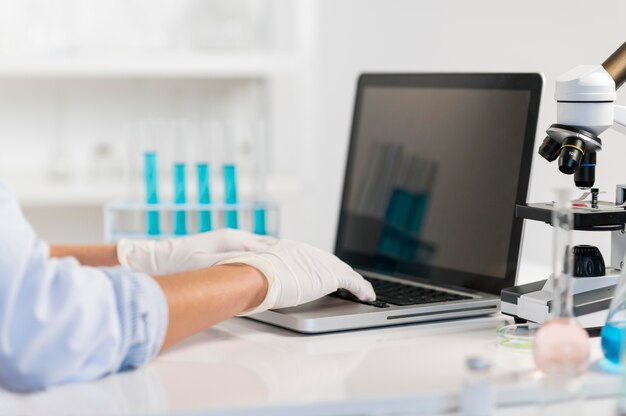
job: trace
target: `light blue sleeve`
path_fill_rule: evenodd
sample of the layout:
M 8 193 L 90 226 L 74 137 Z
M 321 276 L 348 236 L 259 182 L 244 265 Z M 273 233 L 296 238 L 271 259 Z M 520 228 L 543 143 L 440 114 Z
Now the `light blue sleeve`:
M 108 374 L 142 365 L 156 355 L 163 342 L 168 321 L 167 305 L 162 291 L 152 278 L 123 268 L 99 268 L 83 267 L 74 258 L 49 259 L 49 246 L 37 239 L 32 229 L 23 216 L 15 199 L 5 186 L 0 183 L 0 386 L 13 390 L 28 391 L 45 388 L 62 383 L 97 379 Z

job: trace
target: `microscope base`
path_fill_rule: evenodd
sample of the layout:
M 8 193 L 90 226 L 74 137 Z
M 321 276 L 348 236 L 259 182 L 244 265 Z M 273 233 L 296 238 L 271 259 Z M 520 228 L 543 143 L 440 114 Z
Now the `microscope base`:
M 512 316 L 518 321 L 527 321 L 542 323 L 549 318 L 552 297 L 550 280 L 544 280 L 501 290 L 501 312 L 506 315 Z M 619 273 L 608 268 L 606 276 L 587 278 L 578 278 L 574 279 L 573 296 L 573 306 L 574 314 L 578 317 L 608 309 L 613 296 L 614 289 L 619 279 Z M 596 326 L 602 326 L 605 322 L 598 322 Z

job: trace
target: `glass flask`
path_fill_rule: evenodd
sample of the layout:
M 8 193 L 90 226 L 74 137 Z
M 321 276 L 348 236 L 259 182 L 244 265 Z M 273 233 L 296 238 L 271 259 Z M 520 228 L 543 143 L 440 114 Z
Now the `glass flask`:
M 533 350 L 534 358 L 538 369 L 545 374 L 560 374 L 574 375 L 585 370 L 587 365 L 590 351 L 589 336 L 576 320 L 573 313 L 572 297 L 573 269 L 573 250 L 572 241 L 573 217 L 570 206 L 569 190 L 557 190 L 557 198 L 552 215 L 552 225 L 554 230 L 553 253 L 553 273 L 551 277 L 552 289 L 552 307 L 550 319 L 542 324 L 536 335 Z

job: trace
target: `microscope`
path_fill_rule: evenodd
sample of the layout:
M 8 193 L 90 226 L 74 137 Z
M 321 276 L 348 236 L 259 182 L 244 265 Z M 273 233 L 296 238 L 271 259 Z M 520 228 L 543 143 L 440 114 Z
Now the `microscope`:
M 596 246 L 582 245 L 573 247 L 574 264 L 573 269 L 573 306 L 575 316 L 588 315 L 608 309 L 614 290 L 624 266 L 624 257 L 626 253 L 626 185 L 617 185 L 615 201 L 598 201 L 598 189 L 594 188 L 597 154 L 603 147 L 599 135 L 616 123 L 626 127 L 626 106 L 615 105 L 616 91 L 626 80 L 626 42 L 601 65 L 585 65 L 576 67 L 556 79 L 557 123 L 547 128 L 547 135 L 539 148 L 539 154 L 549 162 L 557 161 L 559 171 L 567 175 L 573 175 L 576 187 L 586 192 L 581 197 L 572 201 L 573 229 L 592 232 L 606 231 L 611 233 L 610 264 L 606 266 L 602 254 Z M 501 293 L 501 313 L 515 317 L 517 323 L 529 321 L 541 323 L 549 318 L 552 296 L 550 279 L 504 289 Z M 543 222 L 551 225 L 554 203 L 530 203 L 516 205 L 516 217 Z M 593 325 L 603 325 L 605 316 L 601 316 L 602 322 L 593 321 Z

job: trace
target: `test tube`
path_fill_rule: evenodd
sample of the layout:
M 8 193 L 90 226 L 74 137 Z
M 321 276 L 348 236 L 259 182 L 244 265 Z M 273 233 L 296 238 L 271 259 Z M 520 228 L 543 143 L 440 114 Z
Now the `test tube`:
M 144 153 L 144 169 L 146 192 L 146 204 L 159 204 L 158 191 L 158 169 L 156 152 L 153 151 L 149 151 Z M 160 235 L 159 216 L 159 211 L 146 211 L 146 226 L 148 235 Z
M 221 151 L 222 171 L 224 186 L 224 201 L 227 206 L 224 213 L 225 224 L 226 228 L 239 228 L 238 208 L 237 177 L 237 170 L 236 162 L 238 159 L 238 144 L 240 137 L 240 125 L 233 122 L 219 123 L 219 135 Z M 229 208 L 228 205 L 233 205 Z
M 198 204 L 211 204 L 210 189 L 210 165 L 206 162 L 198 162 L 196 166 L 197 170 Z M 210 231 L 212 228 L 212 223 L 211 212 L 208 210 L 200 210 L 198 215 L 199 223 L 199 231 L 202 232 Z
M 173 167 L 174 185 L 174 200 L 175 204 L 186 204 L 186 193 L 185 189 L 186 177 L 186 168 L 185 163 L 179 162 L 175 162 Z M 185 210 L 177 210 L 174 214 L 174 235 L 187 235 L 186 218 L 187 216 Z
M 255 207 L 253 215 L 254 223 L 254 233 L 258 235 L 267 235 L 266 224 L 266 211 L 263 204 Z
M 218 127 L 214 121 L 207 121 L 209 122 L 196 123 L 194 130 L 194 154 L 193 156 L 196 168 L 196 176 L 197 198 L 198 203 L 202 205 L 207 205 L 211 204 L 211 163 L 209 163 L 209 157 L 215 158 L 215 142 L 219 133 Z M 198 232 L 204 232 L 209 231 L 213 229 L 212 213 L 209 207 L 205 209 L 198 210 Z
M 236 166 L 232 163 L 225 163 L 223 166 L 224 190 L 225 203 L 229 205 L 236 205 L 238 201 L 237 200 L 236 175 Z M 227 228 L 231 228 L 238 229 L 238 217 L 236 209 L 227 209 L 225 212 L 225 224 Z
M 265 201 L 266 197 L 267 163 L 266 128 L 265 123 L 261 122 L 257 122 L 253 131 L 252 130 L 253 162 L 254 192 L 257 203 L 253 210 L 253 232 L 258 235 L 267 235 L 266 222 L 266 216 Z

